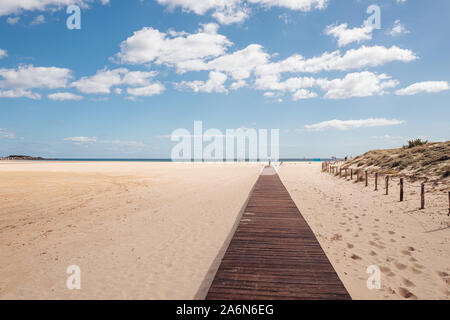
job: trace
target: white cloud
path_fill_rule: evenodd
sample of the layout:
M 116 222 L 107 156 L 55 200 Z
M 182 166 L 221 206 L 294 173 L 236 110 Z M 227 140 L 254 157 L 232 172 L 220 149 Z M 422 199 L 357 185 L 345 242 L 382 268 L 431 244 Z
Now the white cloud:
M 11 25 L 13 25 L 19 22 L 20 18 L 21 17 L 8 17 L 7 19 L 7 23 Z
M 363 46 L 357 49 L 347 50 L 343 56 L 339 50 L 330 53 L 326 52 L 320 56 L 307 59 L 300 55 L 293 55 L 286 59 L 278 62 L 269 63 L 256 68 L 256 74 L 263 75 L 278 74 L 284 72 L 301 73 L 316 73 L 322 71 L 346 71 L 355 69 L 359 69 L 367 67 L 375 67 L 383 65 L 387 63 L 396 61 L 409 62 L 418 58 L 411 50 L 404 49 L 394 46 L 388 48 L 381 46 L 373 46 L 371 47 Z
M 221 24 L 228 25 L 236 23 L 240 23 L 247 19 L 249 16 L 250 10 L 247 8 L 243 6 L 225 6 L 224 8 L 218 9 L 214 12 L 212 16 Z
M 208 62 L 205 69 L 229 73 L 234 79 L 239 80 L 249 78 L 252 72 L 259 66 L 263 65 L 268 62 L 269 55 L 263 51 L 263 47 L 256 44 L 252 44 L 243 49 L 230 54 L 224 55 Z
M 317 97 L 317 94 L 314 92 L 309 91 L 304 89 L 301 89 L 297 91 L 292 95 L 293 100 L 295 101 L 307 99 L 313 98 Z
M 404 25 L 400 23 L 400 20 L 396 20 L 394 23 L 394 25 L 390 31 L 389 32 L 390 35 L 393 36 L 398 36 L 404 34 L 410 33 L 410 31 L 406 29 Z
M 0 68 L 0 88 L 19 88 L 23 89 L 40 88 L 47 88 L 51 89 L 65 87 L 67 83 L 72 77 L 71 70 L 65 68 L 51 67 L 35 67 L 32 65 L 22 65 L 15 69 Z
M 127 92 L 129 95 L 136 96 L 149 96 L 156 95 L 160 94 L 165 91 L 165 86 L 159 83 L 155 83 L 144 87 L 132 88 L 127 88 Z
M 72 100 L 79 101 L 83 99 L 83 97 L 79 95 L 76 95 L 72 93 L 68 92 L 58 92 L 60 93 L 56 93 L 48 94 L 48 98 L 55 101 L 59 101 Z
M 65 141 L 68 141 L 76 143 L 92 143 L 97 142 L 97 138 L 95 137 L 88 137 L 81 136 L 77 137 L 70 137 L 62 139 Z
M 404 123 L 404 121 L 393 119 L 392 120 L 383 118 L 368 118 L 370 119 L 352 120 L 334 120 L 326 121 L 310 125 L 306 125 L 305 128 L 312 131 L 321 131 L 331 129 L 337 129 L 343 131 L 351 129 L 359 128 L 374 127 L 388 126 L 395 125 L 399 125 Z
M 66 87 L 68 82 L 72 77 L 71 70 L 65 68 L 51 67 L 35 67 L 32 65 L 22 65 L 15 69 L 0 68 L 0 97 L 14 98 L 23 97 L 27 97 L 33 99 L 40 99 L 40 95 L 36 93 L 31 92 L 30 89 L 42 88 L 51 89 Z
M 87 94 L 109 94 L 111 87 L 116 85 L 120 85 L 121 81 L 121 74 L 124 74 L 128 72 L 128 70 L 124 68 L 119 68 L 121 69 L 109 70 L 105 69 L 97 71 L 97 73 L 93 76 L 88 77 L 84 77 L 72 83 L 71 86 L 75 87 L 81 92 Z
M 184 81 L 180 83 L 176 84 L 176 87 L 180 89 L 186 87 L 191 89 L 195 92 L 202 92 L 211 93 L 213 92 L 224 93 L 228 92 L 224 85 L 228 77 L 223 73 L 212 71 L 209 74 L 209 80 L 205 81 Z
M 247 85 L 246 81 L 244 80 L 240 80 L 233 82 L 230 87 L 231 90 L 237 90 L 242 87 L 246 87 Z
M 0 49 L 0 59 L 4 58 L 8 56 L 7 51 L 3 49 Z
M 421 82 L 415 83 L 405 88 L 396 91 L 397 96 L 398 95 L 415 95 L 419 93 L 437 93 L 443 91 L 449 90 L 450 88 L 449 83 L 446 81 L 424 81 L 426 82 Z
M 329 0 L 157 0 L 157 2 L 168 7 L 171 10 L 180 6 L 184 12 L 192 12 L 199 15 L 203 15 L 209 12 L 212 12 L 212 16 L 217 19 L 220 23 L 224 24 L 239 23 L 245 20 L 249 16 L 250 10 L 247 6 L 251 4 L 258 5 L 266 8 L 275 7 L 279 7 L 306 12 L 316 9 L 325 9 Z
M 25 97 L 31 99 L 41 99 L 41 95 L 37 93 L 31 92 L 30 90 L 16 89 L 13 89 L 9 90 L 0 90 L 0 98 L 18 98 Z
M 45 23 L 45 19 L 44 15 L 39 15 L 35 17 L 31 23 L 31 25 L 37 25 Z
M 372 27 L 366 24 L 361 27 L 356 27 L 348 30 L 348 23 L 344 23 L 339 25 L 333 25 L 327 26 L 326 31 L 325 29 L 325 34 L 332 36 L 338 40 L 338 46 L 342 47 L 354 42 L 358 43 L 362 41 L 372 39 L 372 35 L 373 29 Z
M 394 87 L 398 85 L 397 80 L 391 80 L 389 76 L 365 71 L 366 72 L 350 73 L 343 78 L 339 78 L 331 80 L 324 78 L 320 78 L 316 79 L 311 77 L 293 77 L 283 81 L 279 81 L 279 77 L 270 75 L 258 78 L 255 82 L 255 89 L 272 92 L 264 94 L 266 97 L 276 95 L 272 91 L 277 91 L 281 93 L 288 92 L 292 92 L 294 101 L 302 99 L 318 97 L 316 93 L 305 90 L 314 87 L 318 87 L 326 92 L 325 98 L 332 99 L 341 99 L 355 97 L 364 97 L 377 95 L 381 95 L 386 93 L 385 89 Z
M 125 85 L 134 87 L 138 86 L 147 87 L 147 91 L 157 87 L 151 87 L 151 79 L 158 73 L 154 71 L 130 71 L 125 68 L 119 68 L 111 70 L 106 69 L 98 70 L 96 74 L 92 76 L 87 76 L 75 81 L 70 86 L 75 87 L 81 92 L 87 94 L 111 94 L 111 87 Z M 143 92 L 146 90 L 142 88 L 133 92 Z M 115 93 L 119 93 L 116 89 Z
M 297 10 L 301 11 L 306 12 L 316 9 L 322 10 L 326 8 L 329 0 L 247 0 L 251 3 L 256 3 L 262 5 L 266 7 L 275 7 L 273 6 L 281 7 L 293 10 Z
M 59 10 L 66 7 L 71 4 L 77 4 L 84 8 L 88 8 L 88 4 L 94 2 L 94 0 L 2 0 L 0 3 L 0 16 L 3 16 L 13 14 L 19 14 L 25 11 L 38 11 L 55 10 Z M 108 4 L 110 0 L 101 0 L 101 4 Z
M 361 72 L 359 73 L 352 73 L 348 74 L 342 79 L 337 79 L 331 80 L 321 79 L 317 80 L 317 84 L 322 88 L 320 89 L 327 91 L 324 98 L 333 99 L 341 99 L 355 97 L 363 97 L 386 94 L 385 89 L 394 87 L 398 85 L 398 81 L 389 79 L 391 78 L 384 74 L 378 74 L 370 72 Z
M 176 66 L 180 72 L 187 70 L 192 70 L 193 66 L 198 70 L 204 70 L 204 59 L 221 56 L 225 53 L 227 47 L 233 44 L 226 37 L 217 33 L 218 25 L 213 23 L 203 25 L 197 33 L 192 34 L 181 32 L 169 31 L 165 33 L 149 27 L 145 27 L 138 31 L 121 43 L 121 50 L 115 57 L 122 63 L 136 64 L 153 63 L 159 65 Z
M 130 72 L 126 72 L 121 82 L 124 84 L 132 86 L 146 86 L 150 84 L 150 79 L 157 75 L 157 72 L 153 71 L 144 72 L 142 71 L 132 71 Z
M 16 137 L 14 133 L 14 132 L 4 129 L 0 128 L 0 138 L 13 139 L 17 138 Z

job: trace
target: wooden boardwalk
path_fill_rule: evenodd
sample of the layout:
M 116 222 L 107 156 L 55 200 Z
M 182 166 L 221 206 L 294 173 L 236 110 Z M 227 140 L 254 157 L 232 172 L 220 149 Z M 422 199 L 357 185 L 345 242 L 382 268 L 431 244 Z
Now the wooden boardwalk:
M 350 299 L 349 295 L 329 261 L 313 233 L 301 214 L 276 173 L 271 175 L 266 167 L 265 172 L 260 176 L 251 195 L 247 206 L 213 281 L 206 298 L 210 300 L 242 299 L 247 300 L 261 300 L 272 299 L 276 300 L 305 299 Z

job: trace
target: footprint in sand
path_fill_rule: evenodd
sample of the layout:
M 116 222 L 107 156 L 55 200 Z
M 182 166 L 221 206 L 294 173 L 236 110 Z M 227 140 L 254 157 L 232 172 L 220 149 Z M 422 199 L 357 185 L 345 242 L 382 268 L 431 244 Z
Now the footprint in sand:
M 391 235 L 394 235 L 396 233 L 393 231 L 389 231 L 387 232 Z
M 410 251 L 406 250 L 402 250 L 401 252 L 402 254 L 407 256 L 411 256 L 411 255 Z
M 416 296 L 411 292 L 409 290 L 402 287 L 399 287 L 396 291 L 400 296 L 406 299 L 417 299 L 417 296 Z
M 374 251 L 372 250 L 368 253 L 372 256 L 376 256 L 378 254 Z
M 371 241 L 369 241 L 369 244 L 372 246 L 374 246 L 380 249 L 384 249 L 385 247 L 381 245 L 376 243 L 377 242 Z
M 347 248 L 351 249 L 354 248 L 354 245 L 350 243 L 347 243 Z
M 399 262 L 396 262 L 394 263 L 396 267 L 400 270 L 403 270 L 407 268 L 407 265 L 403 264 Z
M 446 272 L 438 271 L 437 273 L 440 278 L 448 285 L 450 285 L 450 277 L 448 273 Z
M 352 254 L 351 257 L 351 259 L 356 260 L 362 260 L 362 258 L 355 254 Z
M 408 279 L 403 277 L 402 280 L 402 282 L 405 286 L 410 287 L 415 287 L 415 284 L 413 282 Z
M 380 269 L 381 272 L 386 274 L 390 272 L 391 271 L 389 267 L 381 266 Z
M 411 271 L 416 274 L 420 274 L 423 272 L 414 267 L 410 267 Z

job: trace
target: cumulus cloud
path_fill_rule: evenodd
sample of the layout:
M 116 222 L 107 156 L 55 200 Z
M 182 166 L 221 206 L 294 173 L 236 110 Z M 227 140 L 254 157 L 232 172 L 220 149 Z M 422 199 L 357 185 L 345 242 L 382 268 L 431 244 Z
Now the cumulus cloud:
M 133 88 L 129 88 L 127 89 L 127 93 L 132 96 L 149 96 L 156 95 L 160 94 L 165 91 L 165 86 L 159 83 L 155 83 L 144 87 Z
M 386 93 L 385 89 L 394 87 L 398 85 L 398 81 L 392 79 L 388 76 L 384 74 L 378 74 L 370 72 L 361 72 L 357 73 L 352 73 L 348 74 L 342 79 L 327 80 L 323 79 L 317 80 L 317 84 L 322 88 L 320 89 L 327 91 L 324 98 L 333 99 L 341 99 L 355 97 L 365 97 L 377 95 L 382 95 Z
M 302 100 L 307 99 L 313 98 L 317 97 L 317 94 L 308 90 L 304 89 L 300 89 L 293 93 L 292 97 L 294 101 Z
M 258 5 L 266 8 L 277 7 L 286 8 L 292 10 L 296 10 L 306 12 L 316 9 L 325 9 L 329 0 L 200 0 L 157 0 L 157 2 L 168 7 L 171 11 L 179 6 L 184 12 L 192 12 L 199 15 L 203 15 L 212 11 L 212 16 L 217 19 L 220 23 L 224 24 L 239 23 L 248 18 L 250 12 L 249 5 Z
M 32 65 L 23 65 L 14 69 L 0 68 L 0 97 L 14 98 L 23 97 L 34 99 L 40 99 L 40 95 L 31 91 L 30 89 L 44 88 L 49 89 L 61 88 L 66 87 L 68 82 L 72 77 L 71 70 L 65 68 L 51 67 L 35 67 Z
M 119 68 L 111 70 L 106 69 L 98 70 L 96 74 L 92 76 L 86 76 L 72 83 L 71 86 L 76 88 L 81 92 L 87 94 L 110 94 L 112 87 L 125 85 L 134 87 L 139 86 L 144 87 L 147 89 L 140 88 L 140 90 L 133 90 L 130 92 L 139 92 L 143 93 L 146 89 L 148 93 L 153 88 L 161 87 L 163 85 L 151 85 L 151 79 L 158 73 L 154 71 L 131 71 L 126 68 Z M 116 89 L 115 93 L 119 93 Z
M 230 85 L 230 89 L 233 90 L 238 90 L 239 88 L 246 87 L 247 85 L 246 81 L 244 80 L 239 80 L 234 82 Z
M 214 70 L 230 74 L 234 79 L 239 80 L 249 78 L 252 72 L 259 66 L 266 64 L 269 59 L 269 55 L 263 51 L 263 47 L 257 44 L 253 44 L 246 47 L 245 49 L 236 51 L 233 53 L 224 55 L 210 61 L 206 65 L 206 69 L 210 70 Z
M 47 97 L 52 100 L 57 101 L 73 100 L 78 101 L 82 100 L 83 98 L 82 96 L 78 95 L 68 92 L 60 92 L 56 93 L 48 94 Z
M 184 81 L 180 83 L 176 84 L 176 87 L 180 89 L 186 87 L 191 89 L 195 92 L 202 92 L 211 93 L 213 92 L 224 93 L 228 92 L 224 85 L 228 77 L 224 73 L 213 71 L 209 72 L 209 79 L 206 81 Z
M 196 70 L 204 70 L 204 59 L 221 56 L 226 52 L 226 48 L 232 44 L 226 37 L 217 33 L 218 25 L 213 23 L 209 23 L 201 26 L 197 33 L 192 34 L 184 32 L 169 31 L 165 33 L 150 27 L 145 27 L 138 31 L 121 43 L 120 47 L 120 51 L 115 57 L 120 63 L 137 64 L 154 63 L 158 65 L 176 66 L 180 72 L 191 70 L 194 66 Z
M 366 24 L 361 27 L 356 27 L 348 30 L 348 23 L 344 23 L 339 25 L 333 25 L 327 26 L 326 31 L 325 29 L 325 34 L 330 35 L 337 39 L 339 48 L 354 42 L 358 43 L 362 41 L 372 39 L 372 35 L 373 29 L 372 27 Z
M 255 81 L 255 89 L 273 92 L 265 94 L 274 95 L 273 91 L 282 93 L 289 92 L 293 93 L 293 100 L 297 100 L 317 97 L 316 93 L 308 91 L 308 88 L 317 87 L 326 92 L 324 98 L 331 99 L 340 99 L 356 97 L 364 97 L 377 95 L 381 95 L 386 93 L 385 89 L 391 88 L 398 85 L 398 81 L 392 79 L 388 76 L 384 74 L 378 74 L 365 71 L 366 72 L 349 73 L 343 78 L 338 78 L 331 80 L 324 78 L 300 77 L 292 77 L 280 82 L 278 76 L 267 76 L 259 78 Z
M 115 85 L 119 85 L 121 82 L 121 75 L 127 72 L 128 70 L 124 68 L 119 68 L 121 69 L 109 70 L 105 69 L 97 71 L 97 73 L 93 76 L 87 76 L 73 82 L 71 86 L 75 87 L 81 92 L 87 94 L 109 94 L 111 91 L 111 87 Z
M 0 16 L 3 16 L 13 14 L 19 14 L 25 11 L 38 11 L 55 10 L 59 10 L 66 7 L 71 4 L 75 4 L 79 5 L 84 8 L 88 8 L 90 2 L 91 4 L 95 0 L 2 0 L 0 3 Z M 100 2 L 103 4 L 108 4 L 110 0 L 101 0 Z
M 401 25 L 400 20 L 396 20 L 394 23 L 394 25 L 390 31 L 389 32 L 390 35 L 393 36 L 398 36 L 404 34 L 410 33 L 410 31 L 406 29 L 406 28 L 402 23 Z
M 379 127 L 386 126 L 399 125 L 404 123 L 404 121 L 394 119 L 376 118 L 368 118 L 370 119 L 352 120 L 331 120 L 318 123 L 310 125 L 306 125 L 305 128 L 312 131 L 322 131 L 331 129 L 335 129 L 345 131 L 350 129 L 372 127 Z
M 446 81 L 424 81 L 426 82 L 421 82 L 415 83 L 405 88 L 396 91 L 397 96 L 398 95 L 415 95 L 421 93 L 436 93 L 449 90 L 450 88 L 449 83 Z
M 274 62 L 259 66 L 256 70 L 256 74 L 261 75 L 279 74 L 283 72 L 300 73 L 315 73 L 323 71 L 345 71 L 370 67 L 377 67 L 394 61 L 405 62 L 410 62 L 419 58 L 410 50 L 401 48 L 394 46 L 387 48 L 383 46 L 363 46 L 357 49 L 352 49 L 347 51 L 343 54 L 338 50 L 330 53 L 326 52 L 319 56 L 307 59 L 300 55 L 296 54 L 291 56 L 284 60 L 278 62 Z

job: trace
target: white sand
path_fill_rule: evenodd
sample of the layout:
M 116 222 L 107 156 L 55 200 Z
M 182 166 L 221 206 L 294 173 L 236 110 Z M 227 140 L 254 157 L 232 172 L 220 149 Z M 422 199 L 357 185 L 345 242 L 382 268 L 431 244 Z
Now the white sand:
M 184 299 L 203 298 L 216 269 L 220 254 L 261 169 L 261 165 L 217 164 L 123 163 L 12 162 L 2 161 L 0 168 L 0 298 L 74 299 L 96 298 L 105 299 Z M 81 290 L 67 290 L 66 285 L 66 267 L 77 264 L 81 269 Z
M 320 163 L 285 163 L 278 173 L 301 212 L 310 225 L 327 255 L 353 299 L 401 299 L 405 298 L 434 299 L 450 299 L 450 217 L 447 217 L 448 209 L 448 185 L 426 194 L 426 209 L 420 212 L 420 184 L 405 185 L 405 202 L 399 203 L 399 194 L 398 179 L 390 183 L 390 196 L 384 195 L 384 180 L 379 182 L 379 191 L 375 192 L 372 179 L 369 187 L 365 188 L 363 183 L 357 184 L 334 177 L 328 173 L 322 173 Z M 382 271 L 380 290 L 368 290 L 366 284 L 369 274 L 366 274 L 366 268 L 371 265 L 377 265 Z

